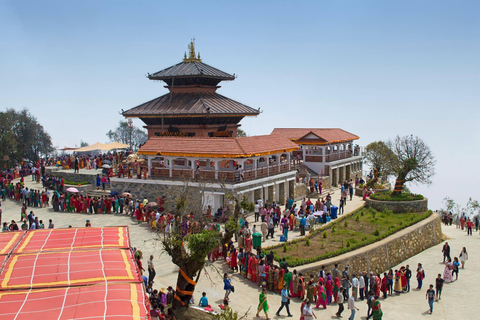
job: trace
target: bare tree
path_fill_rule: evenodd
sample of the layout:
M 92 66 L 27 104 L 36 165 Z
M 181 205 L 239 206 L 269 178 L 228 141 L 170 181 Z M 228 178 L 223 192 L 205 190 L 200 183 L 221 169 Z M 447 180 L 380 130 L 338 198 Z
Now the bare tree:
M 406 182 L 411 182 L 425 184 L 430 184 L 431 182 L 430 178 L 435 174 L 435 159 L 428 145 L 417 136 L 410 135 L 402 137 L 397 136 L 394 141 L 390 141 L 388 145 L 394 155 L 393 159 L 389 163 L 389 169 L 397 175 L 393 196 L 400 195 Z

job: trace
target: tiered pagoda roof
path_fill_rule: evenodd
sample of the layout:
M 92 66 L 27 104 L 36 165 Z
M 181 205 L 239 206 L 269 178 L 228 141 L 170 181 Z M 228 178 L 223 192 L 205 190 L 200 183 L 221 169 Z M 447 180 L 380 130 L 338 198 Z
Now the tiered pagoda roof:
M 200 58 L 200 54 L 196 55 L 193 40 L 189 46 L 189 54 L 188 59 L 186 53 L 182 62 L 147 76 L 151 80 L 160 80 L 165 82 L 170 93 L 166 94 L 123 112 L 122 115 L 126 117 L 140 117 L 147 125 L 155 123 L 147 118 L 177 118 L 200 117 L 229 117 L 228 122 L 233 122 L 237 123 L 245 116 L 257 116 L 260 111 L 228 98 L 216 93 L 218 85 L 221 81 L 231 81 L 235 79 L 235 76 L 215 68 L 202 62 Z M 176 123 L 168 120 L 163 123 Z

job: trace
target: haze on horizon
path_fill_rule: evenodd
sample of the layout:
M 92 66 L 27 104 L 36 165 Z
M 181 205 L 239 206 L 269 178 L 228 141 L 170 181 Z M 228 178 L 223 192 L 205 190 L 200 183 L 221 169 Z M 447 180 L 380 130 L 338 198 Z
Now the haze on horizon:
M 205 63 L 237 76 L 236 81 L 223 83 L 219 93 L 263 111 L 259 117 L 242 120 L 242 127 L 249 135 L 268 134 L 275 127 L 339 127 L 360 136 L 359 144 L 364 146 L 373 141 L 391 139 L 398 135 L 417 134 L 431 147 L 438 161 L 432 186 L 408 186 L 415 192 L 420 192 L 429 198 L 431 209 L 441 209 L 442 199 L 447 195 L 464 206 L 469 197 L 479 200 L 476 184 L 480 177 L 476 165 L 480 159 L 480 149 L 477 129 L 479 114 L 480 3 L 473 1 L 391 1 L 387 2 L 329 1 L 306 1 L 299 3 L 276 1 L 231 3 L 186 1 L 176 2 L 85 1 L 76 3 L 60 1 L 39 2 L 31 1 L 0 1 L 0 26 L 2 30 L 0 57 L 1 108 L 29 109 L 52 136 L 54 144 L 59 147 L 79 145 L 81 139 L 91 144 L 108 140 L 105 134 L 122 120 L 119 111 L 128 109 L 166 93 L 162 83 L 150 81 L 144 76 L 180 62 L 191 38 L 196 37 L 196 47 Z

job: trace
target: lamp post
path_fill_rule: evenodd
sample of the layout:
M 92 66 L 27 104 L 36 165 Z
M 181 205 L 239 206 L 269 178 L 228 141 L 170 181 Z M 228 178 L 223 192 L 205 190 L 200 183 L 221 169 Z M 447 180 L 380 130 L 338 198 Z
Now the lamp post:
M 130 132 L 130 144 L 132 152 L 133 154 L 132 138 L 133 122 L 132 118 L 128 119 L 128 125 Z

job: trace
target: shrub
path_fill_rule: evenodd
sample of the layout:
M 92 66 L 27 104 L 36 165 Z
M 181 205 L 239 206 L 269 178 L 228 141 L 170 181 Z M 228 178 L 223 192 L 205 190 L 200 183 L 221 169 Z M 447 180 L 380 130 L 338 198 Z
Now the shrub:
M 332 233 L 335 233 L 336 229 L 334 225 L 332 228 Z
M 344 223 L 344 227 L 347 228 L 348 226 L 348 221 L 345 221 Z
M 358 222 L 360 221 L 360 217 L 358 216 L 356 216 L 355 221 Z
M 347 240 L 346 246 L 347 248 L 351 246 L 350 240 Z
M 374 237 L 375 235 L 377 238 L 380 234 L 380 232 L 378 228 L 373 232 Z
M 327 231 L 324 231 L 323 234 L 323 238 L 327 238 Z
M 393 197 L 391 192 L 388 193 L 381 193 L 373 194 L 369 197 L 374 200 L 385 201 L 407 201 L 422 200 L 424 199 L 423 195 L 419 194 L 407 193 L 404 192 L 399 195 Z
M 307 238 L 305 238 L 305 244 L 306 246 L 310 246 L 311 242 L 310 244 L 310 240 L 307 236 Z
M 287 250 L 288 248 L 286 243 L 284 243 L 283 246 L 283 252 L 287 252 Z

